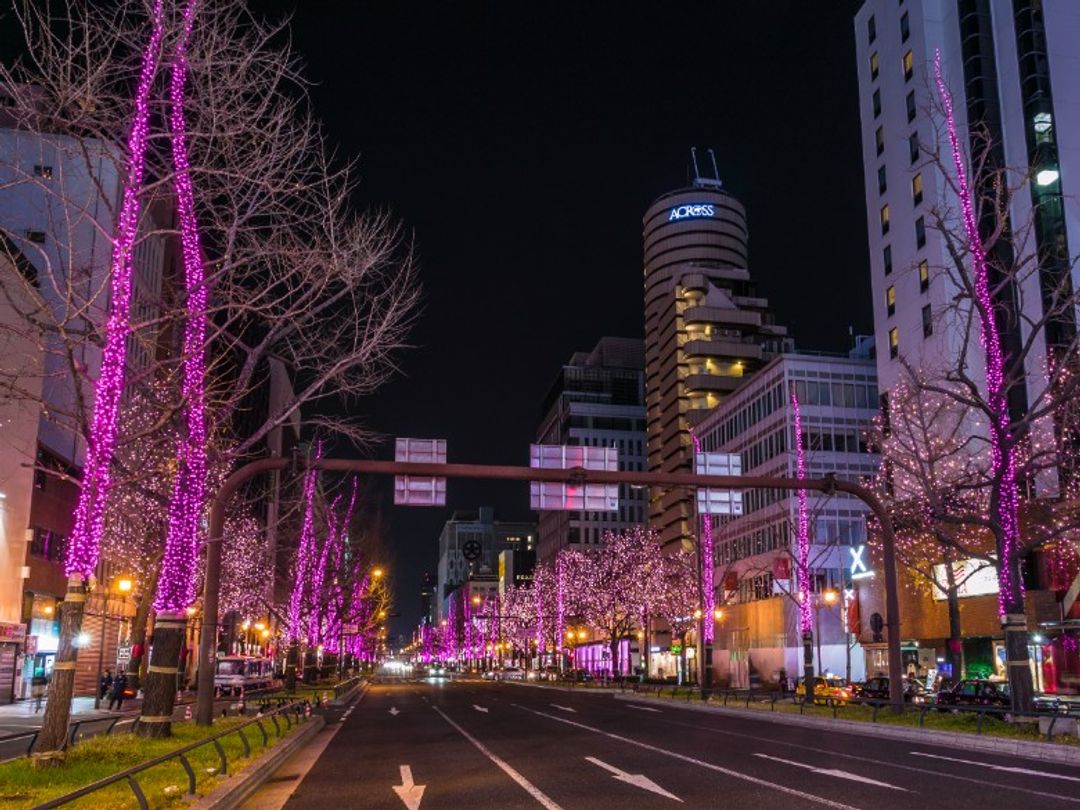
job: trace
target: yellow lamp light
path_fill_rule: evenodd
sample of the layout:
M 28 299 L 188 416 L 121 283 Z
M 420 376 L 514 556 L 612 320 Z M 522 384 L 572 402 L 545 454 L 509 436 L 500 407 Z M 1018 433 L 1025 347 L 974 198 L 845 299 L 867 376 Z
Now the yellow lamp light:
M 116 583 L 117 590 L 122 593 L 127 593 L 131 591 L 133 587 L 133 581 L 128 578 L 121 578 Z

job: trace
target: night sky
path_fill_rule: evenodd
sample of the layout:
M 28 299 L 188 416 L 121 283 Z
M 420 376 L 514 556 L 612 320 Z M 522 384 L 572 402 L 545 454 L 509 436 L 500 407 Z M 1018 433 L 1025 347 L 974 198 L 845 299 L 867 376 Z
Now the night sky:
M 425 290 L 425 309 L 412 337 L 416 348 L 400 358 L 404 375 L 358 406 L 368 425 L 389 438 L 370 453 L 389 458 L 392 436 L 446 437 L 451 461 L 524 464 L 540 416 L 539 406 L 561 364 L 605 335 L 643 335 L 641 216 L 654 197 L 687 183 L 690 145 L 715 148 L 723 184 L 747 206 L 751 238 L 750 272 L 802 349 L 846 350 L 849 325 L 865 333 L 871 325 L 852 19 L 856 2 L 550 3 L 262 2 L 255 5 L 274 17 L 293 10 L 294 45 L 307 64 L 316 112 L 343 151 L 361 156 L 358 207 L 390 207 L 416 235 Z M 518 485 L 451 481 L 448 509 L 391 511 L 398 632 L 409 632 L 418 619 L 420 573 L 435 569 L 437 535 L 451 509 L 493 504 L 503 518 L 528 518 L 527 493 Z
M 750 222 L 750 271 L 801 349 L 846 350 L 849 326 L 867 333 L 871 320 L 852 19 L 858 0 L 680 3 L 572 2 L 455 2 L 250 0 L 257 12 L 276 19 L 291 13 L 293 46 L 306 64 L 316 113 L 343 154 L 359 156 L 362 181 L 355 199 L 358 208 L 390 208 L 416 238 L 426 306 L 412 336 L 415 348 L 400 357 L 402 376 L 356 406 L 358 416 L 387 439 L 366 453 L 390 458 L 393 436 L 446 437 L 451 461 L 526 464 L 542 401 L 561 364 L 605 335 L 643 335 L 641 216 L 653 198 L 687 184 L 690 146 L 714 148 L 724 186 L 745 204 Z M 447 510 L 390 509 L 393 578 L 400 615 L 391 630 L 407 634 L 418 620 L 420 574 L 435 570 L 437 535 L 450 511 L 492 504 L 503 519 L 529 519 L 527 492 L 519 485 L 451 481 Z

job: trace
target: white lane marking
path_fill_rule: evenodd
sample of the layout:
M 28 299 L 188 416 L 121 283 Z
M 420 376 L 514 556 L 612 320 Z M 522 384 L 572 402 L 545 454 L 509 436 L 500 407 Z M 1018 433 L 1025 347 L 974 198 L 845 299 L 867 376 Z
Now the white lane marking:
M 753 756 L 804 769 L 820 774 L 890 789 L 908 792 L 906 789 L 843 770 L 821 768 L 811 765 L 781 758 L 762 753 L 755 753 Z
M 419 810 L 426 785 L 414 785 L 411 767 L 403 764 L 399 766 L 402 784 L 391 786 L 393 790 L 403 802 L 408 810 Z
M 465 731 L 462 727 L 452 720 L 437 706 L 431 707 L 440 714 L 446 721 L 521 787 L 535 799 L 547 810 L 564 810 L 561 806 L 556 803 L 506 762 L 499 758 L 478 740 Z
M 388 712 L 393 716 L 397 716 L 395 715 L 399 714 L 399 710 L 395 707 L 391 707 Z
M 863 763 L 912 772 L 924 776 L 936 776 L 983 786 L 991 785 L 996 788 L 1016 791 L 1051 799 L 1078 802 L 1075 797 L 1045 792 L 1001 782 L 987 783 L 985 779 L 977 779 L 943 771 L 930 770 L 878 759 L 854 755 L 832 750 L 827 752 L 830 756 Z M 808 746 L 779 739 L 723 730 L 712 727 L 696 725 L 667 719 L 659 719 L 658 722 L 707 732 L 715 734 L 752 740 L 767 744 L 782 746 L 818 754 L 823 753 L 819 746 Z
M 599 729 L 576 721 L 534 710 L 519 704 L 512 704 L 528 712 L 579 728 L 647 750 L 658 753 L 742 780 L 839 810 L 858 810 L 851 806 L 791 788 L 685 755 L 636 740 Z
M 1008 766 L 962 759 L 915 751 L 910 751 L 911 755 L 989 768 L 994 770 L 1076 782 L 1080 782 L 1080 777 L 1059 774 L 1015 766 Z
M 552 703 L 551 706 L 562 711 L 572 713 L 576 713 L 576 710 L 572 708 Z
M 606 763 L 594 757 L 585 757 L 586 760 L 612 773 L 614 778 L 645 790 L 650 791 L 682 803 L 682 799 L 664 789 L 642 774 L 631 774 Z
M 485 707 L 483 707 L 473 703 L 473 707 L 476 711 L 484 713 L 488 713 L 490 711 Z
M 630 708 L 642 711 L 654 712 L 655 713 L 660 713 L 660 710 L 655 708 L 633 704 L 626 704 L 627 708 Z

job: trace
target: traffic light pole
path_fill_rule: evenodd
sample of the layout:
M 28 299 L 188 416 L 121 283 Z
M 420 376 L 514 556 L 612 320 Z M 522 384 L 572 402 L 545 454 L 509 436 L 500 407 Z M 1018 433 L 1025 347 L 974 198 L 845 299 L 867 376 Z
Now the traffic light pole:
M 891 521 L 883 504 L 871 491 L 857 484 L 828 476 L 821 479 L 798 479 L 778 477 L 705 475 L 687 473 L 642 472 L 574 469 L 553 469 L 495 465 L 437 464 L 373 460 L 322 459 L 300 462 L 300 466 L 335 472 L 453 478 L 489 479 L 565 483 L 577 486 L 585 484 L 626 484 L 637 486 L 680 488 L 810 490 L 829 494 L 843 492 L 859 499 L 870 508 L 879 524 L 883 549 L 890 686 L 890 701 L 895 711 L 903 711 L 903 693 L 900 654 L 900 620 L 894 534 Z M 287 469 L 294 461 L 286 458 L 268 458 L 251 462 L 239 468 L 227 478 L 211 503 L 203 607 L 204 622 L 199 653 L 197 723 L 210 726 L 213 719 L 214 677 L 217 638 L 222 536 L 226 505 L 242 484 L 261 473 Z

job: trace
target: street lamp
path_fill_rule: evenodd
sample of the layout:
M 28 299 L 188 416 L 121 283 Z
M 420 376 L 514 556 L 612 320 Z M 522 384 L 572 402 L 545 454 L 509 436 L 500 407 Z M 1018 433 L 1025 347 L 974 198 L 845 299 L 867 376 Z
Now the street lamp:
M 723 621 L 724 615 L 724 611 L 720 608 L 716 608 L 713 612 L 713 617 L 716 622 L 719 622 Z
M 380 567 L 375 567 L 372 571 L 372 576 L 377 579 L 382 577 L 384 574 L 384 570 Z

